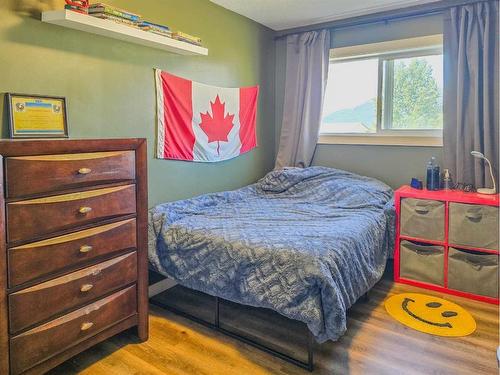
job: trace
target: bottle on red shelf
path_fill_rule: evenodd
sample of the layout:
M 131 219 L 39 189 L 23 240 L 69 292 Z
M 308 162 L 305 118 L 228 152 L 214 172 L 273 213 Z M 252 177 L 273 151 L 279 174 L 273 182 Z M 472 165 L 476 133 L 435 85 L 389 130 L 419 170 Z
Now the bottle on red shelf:
M 451 190 L 453 185 L 449 169 L 444 169 L 443 176 L 443 189 L 446 190 Z
M 431 158 L 427 165 L 426 182 L 426 186 L 427 190 L 440 190 L 440 168 L 436 161 L 435 157 L 431 157 Z

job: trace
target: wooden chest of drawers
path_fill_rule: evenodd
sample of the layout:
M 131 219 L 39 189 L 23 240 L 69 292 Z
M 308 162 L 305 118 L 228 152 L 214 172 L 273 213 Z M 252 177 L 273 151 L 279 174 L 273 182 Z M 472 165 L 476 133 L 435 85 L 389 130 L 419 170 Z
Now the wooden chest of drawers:
M 148 333 L 147 264 L 147 190 L 146 141 L 142 139 L 118 139 L 114 140 L 76 140 L 0 141 L 1 168 L 0 219 L 0 374 L 38 374 L 46 371 L 83 350 L 121 331 L 135 326 L 140 340 L 147 340 Z

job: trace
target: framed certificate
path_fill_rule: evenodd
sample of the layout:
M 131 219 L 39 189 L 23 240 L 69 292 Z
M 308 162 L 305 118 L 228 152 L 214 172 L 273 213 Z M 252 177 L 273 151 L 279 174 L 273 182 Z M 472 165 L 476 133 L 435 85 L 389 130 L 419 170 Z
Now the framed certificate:
M 9 129 L 11 138 L 68 138 L 68 133 L 66 107 L 66 101 L 64 97 L 53 97 L 34 95 L 30 95 L 6 93 L 9 116 Z

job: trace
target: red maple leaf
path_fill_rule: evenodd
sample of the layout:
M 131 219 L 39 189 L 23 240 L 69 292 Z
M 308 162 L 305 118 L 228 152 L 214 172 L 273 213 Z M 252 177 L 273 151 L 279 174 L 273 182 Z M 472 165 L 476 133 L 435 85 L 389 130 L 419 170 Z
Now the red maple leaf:
M 228 135 L 233 126 L 234 113 L 225 115 L 225 103 L 222 104 L 217 94 L 215 102 L 210 102 L 212 110 L 212 117 L 207 110 L 206 114 L 200 113 L 202 120 L 200 124 L 201 129 L 207 134 L 209 143 L 214 142 L 218 142 L 217 149 L 218 154 L 220 155 L 220 141 L 224 142 L 228 142 Z

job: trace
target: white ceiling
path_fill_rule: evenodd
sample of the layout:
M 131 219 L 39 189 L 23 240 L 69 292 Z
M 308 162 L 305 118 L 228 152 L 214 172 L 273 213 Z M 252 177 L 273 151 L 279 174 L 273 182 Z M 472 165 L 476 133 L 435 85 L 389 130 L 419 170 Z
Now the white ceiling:
M 440 0 L 326 0 L 210 0 L 210 1 L 239 14 L 245 16 L 274 30 L 281 30 L 324 22 L 353 17 L 377 12 L 390 10 L 438 1 Z

